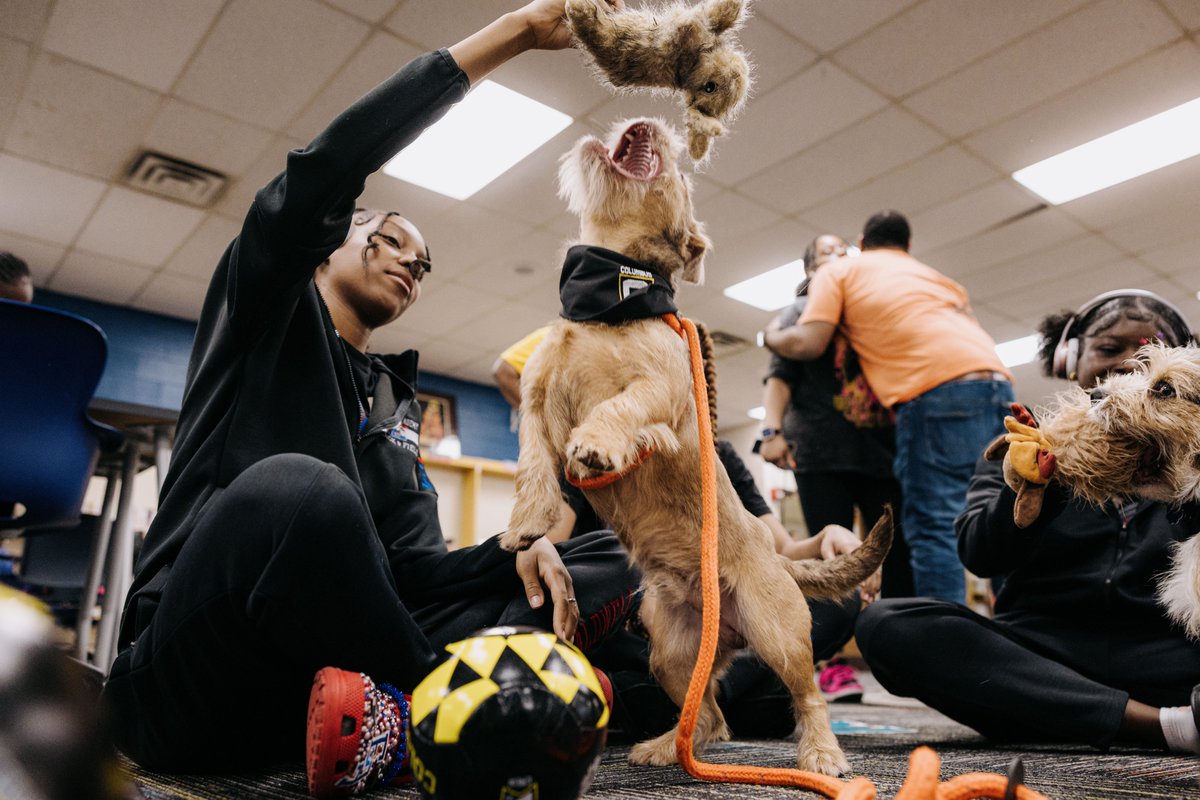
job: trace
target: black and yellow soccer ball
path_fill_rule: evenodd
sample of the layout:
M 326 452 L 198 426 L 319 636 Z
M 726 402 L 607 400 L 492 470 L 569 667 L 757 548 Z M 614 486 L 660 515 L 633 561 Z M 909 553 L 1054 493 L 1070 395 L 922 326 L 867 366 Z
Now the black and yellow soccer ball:
M 409 743 L 413 775 L 424 797 L 436 800 L 574 800 L 587 791 L 602 755 L 610 712 L 599 679 L 584 654 L 551 633 L 524 627 L 498 627 L 483 631 L 446 647 L 451 655 L 419 684 L 412 695 Z

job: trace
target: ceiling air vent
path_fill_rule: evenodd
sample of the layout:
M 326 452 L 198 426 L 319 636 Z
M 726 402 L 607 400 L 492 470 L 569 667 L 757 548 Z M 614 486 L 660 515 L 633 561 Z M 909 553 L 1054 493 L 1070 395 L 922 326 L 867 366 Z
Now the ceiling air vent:
M 220 196 L 229 181 L 224 174 L 182 160 L 152 151 L 143 151 L 134 160 L 127 173 L 125 181 L 129 186 L 142 191 L 201 207 L 208 207 Z

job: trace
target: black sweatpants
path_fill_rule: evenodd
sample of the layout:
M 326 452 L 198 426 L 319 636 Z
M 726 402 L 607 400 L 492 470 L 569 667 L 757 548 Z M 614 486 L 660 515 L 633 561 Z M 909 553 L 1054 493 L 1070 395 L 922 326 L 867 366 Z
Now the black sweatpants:
M 361 489 L 336 467 L 301 455 L 280 455 L 255 464 L 210 501 L 175 562 L 154 616 L 135 642 L 120 653 L 104 692 L 118 747 L 146 768 L 202 772 L 303 757 L 307 697 L 315 671 L 329 665 L 362 672 L 410 691 L 441 659 L 438 647 L 480 628 L 502 623 L 552 629 L 551 603 L 538 610 L 530 609 L 512 561 L 492 540 L 476 547 L 464 563 L 473 593 L 446 604 L 419 609 L 428 624 L 423 629 L 403 603 Z M 612 535 L 595 534 L 558 546 L 571 575 L 585 633 L 597 641 L 618 625 L 641 579 Z M 596 620 L 612 622 L 601 629 Z
M 885 505 L 892 504 L 896 528 L 892 545 L 883 565 L 881 596 L 887 598 L 911 597 L 914 593 L 913 576 L 909 549 L 900 527 L 901 511 L 901 495 L 899 483 L 893 477 L 877 478 L 850 471 L 833 471 L 817 473 L 795 473 L 799 500 L 808 529 L 814 535 L 830 523 L 853 529 L 855 506 L 861 513 L 867 530 L 882 516 Z
M 592 655 L 593 664 L 607 670 L 614 687 L 613 725 L 629 736 L 641 740 L 664 733 L 677 722 L 680 710 L 649 673 L 649 648 L 646 639 L 624 631 L 615 635 Z M 789 736 L 796 726 L 790 693 L 774 672 L 756 656 L 746 653 L 736 657 L 718 683 L 718 704 L 735 736 L 750 738 L 775 738 Z M 856 592 L 853 597 L 844 601 L 810 601 L 814 661 L 830 658 L 840 650 L 852 636 L 861 602 Z
M 987 619 L 954 602 L 926 599 L 883 600 L 869 606 L 859 618 L 855 638 L 878 682 L 894 694 L 914 697 L 996 741 L 1074 743 L 1105 749 L 1113 743 L 1129 698 L 1157 707 L 1187 705 L 1193 685 L 1200 682 L 1200 648 L 1181 637 L 1121 628 L 1118 621 L 1101 619 L 1069 628 L 1057 620 Z

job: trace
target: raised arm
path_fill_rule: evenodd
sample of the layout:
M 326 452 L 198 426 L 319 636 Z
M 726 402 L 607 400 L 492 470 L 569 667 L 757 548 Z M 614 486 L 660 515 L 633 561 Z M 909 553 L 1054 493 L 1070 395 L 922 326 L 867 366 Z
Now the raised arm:
M 773 352 L 783 357 L 803 361 L 816 359 L 826 350 L 833 336 L 835 326 L 827 322 L 803 322 L 780 330 L 775 321 L 764 332 L 764 343 Z

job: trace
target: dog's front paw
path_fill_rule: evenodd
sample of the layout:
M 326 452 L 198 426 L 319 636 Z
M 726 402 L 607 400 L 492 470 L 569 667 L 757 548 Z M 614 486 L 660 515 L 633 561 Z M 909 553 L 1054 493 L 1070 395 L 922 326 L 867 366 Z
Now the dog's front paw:
M 807 751 L 798 753 L 797 767 L 802 770 L 836 777 L 850 773 L 850 766 L 840 748 L 817 747 Z
M 629 758 L 630 763 L 641 765 L 656 766 L 666 766 L 677 763 L 677 755 L 675 746 L 676 736 L 676 729 L 672 730 L 655 738 L 635 745 L 630 751 Z
M 527 550 L 532 544 L 545 535 L 547 529 L 539 532 L 531 532 L 523 530 L 510 529 L 500 534 L 498 540 L 500 546 L 503 550 L 514 552 Z
M 607 449 L 595 444 L 582 441 L 572 441 L 567 448 L 567 460 L 576 467 L 573 471 L 581 477 L 590 473 L 604 473 L 611 472 L 617 469 L 613 456 Z

